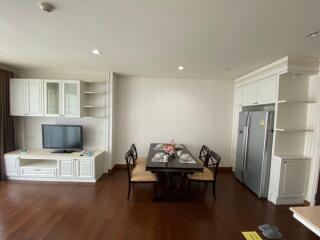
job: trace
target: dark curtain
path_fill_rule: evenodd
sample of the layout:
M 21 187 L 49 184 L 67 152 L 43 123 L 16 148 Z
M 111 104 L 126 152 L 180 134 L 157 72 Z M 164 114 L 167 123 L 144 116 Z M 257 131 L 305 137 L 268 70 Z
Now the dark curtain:
M 4 178 L 4 153 L 14 150 L 14 136 L 13 119 L 10 115 L 10 94 L 9 85 L 10 79 L 14 76 L 12 72 L 0 69 L 0 178 Z

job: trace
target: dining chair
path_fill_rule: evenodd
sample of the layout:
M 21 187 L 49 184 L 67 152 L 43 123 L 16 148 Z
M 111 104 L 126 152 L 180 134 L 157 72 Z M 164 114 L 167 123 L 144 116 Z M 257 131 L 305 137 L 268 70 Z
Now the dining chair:
M 146 159 L 144 158 L 139 158 L 138 155 L 136 146 L 134 143 L 132 144 L 130 149 L 132 149 L 134 153 L 134 161 L 136 165 L 142 164 L 145 165 L 146 163 Z
M 141 164 L 136 165 L 134 161 L 134 151 L 131 149 L 126 153 L 125 158 L 127 166 L 128 178 L 128 193 L 127 200 L 129 200 L 131 189 L 131 185 L 138 183 L 154 183 L 154 194 L 156 197 L 157 191 L 157 179 L 156 175 L 149 171 L 145 171 L 145 166 Z
M 207 158 L 207 156 L 210 151 L 209 147 L 205 146 L 207 145 L 202 145 L 199 155 L 199 161 L 198 161 L 199 163 L 204 165 Z
M 192 181 L 205 182 L 205 183 L 210 182 L 212 182 L 213 198 L 216 199 L 216 192 L 215 187 L 216 189 L 216 184 L 218 169 L 221 158 L 218 154 L 213 151 L 209 150 L 211 151 L 208 153 L 204 163 L 204 167 L 203 172 L 196 172 L 192 174 L 188 174 L 187 176 L 188 180 L 188 190 L 190 191 Z

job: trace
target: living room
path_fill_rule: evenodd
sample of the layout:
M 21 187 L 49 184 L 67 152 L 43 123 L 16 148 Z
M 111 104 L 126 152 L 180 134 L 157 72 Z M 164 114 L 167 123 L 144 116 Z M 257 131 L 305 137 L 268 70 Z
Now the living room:
M 5 0 L 0 11 L 0 27 L 2 34 L 0 41 L 0 229 L 0 239 L 269 239 L 317 239 L 320 234 L 320 186 L 319 182 L 320 130 L 319 114 L 320 106 L 320 48 L 319 3 L 315 1 L 250 2 L 214 1 L 166 1 L 155 3 L 144 1 L 58 1 L 43 2 L 33 1 L 20 2 Z

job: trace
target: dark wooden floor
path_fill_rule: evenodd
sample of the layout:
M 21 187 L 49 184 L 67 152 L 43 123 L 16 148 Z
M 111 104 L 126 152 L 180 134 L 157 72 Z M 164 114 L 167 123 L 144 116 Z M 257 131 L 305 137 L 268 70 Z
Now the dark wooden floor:
M 127 186 L 127 176 L 125 171 L 119 169 L 110 176 L 105 176 L 96 184 L 42 183 L 0 181 L 0 239 L 25 239 L 29 240 L 42 239 L 62 240 L 67 239 L 108 239 L 112 240 L 123 239 L 170 239 L 174 240 L 181 239 L 196 239 L 238 240 L 242 239 L 241 231 L 257 230 L 259 224 L 268 223 L 277 225 L 284 234 L 284 239 L 292 240 L 297 239 L 305 240 L 318 239 L 315 235 L 294 219 L 287 206 L 276 207 L 264 200 L 260 200 L 248 190 L 235 180 L 231 174 L 227 173 L 220 174 L 217 184 L 217 200 L 212 202 L 211 187 L 206 190 L 201 184 L 193 186 L 190 199 L 183 202 L 156 203 L 151 201 L 153 192 L 151 185 L 135 186 L 130 202 L 126 202 Z

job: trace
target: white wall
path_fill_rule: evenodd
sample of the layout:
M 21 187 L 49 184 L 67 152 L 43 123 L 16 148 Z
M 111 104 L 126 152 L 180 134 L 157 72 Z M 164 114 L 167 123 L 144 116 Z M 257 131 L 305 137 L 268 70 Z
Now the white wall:
M 103 119 L 96 119 L 74 118 L 69 118 L 47 117 L 16 117 L 16 121 L 14 122 L 18 124 L 18 131 L 22 133 L 21 136 L 20 143 L 21 147 L 25 147 L 31 149 L 37 149 L 42 148 L 42 139 L 41 124 L 60 124 L 79 125 L 83 125 L 83 144 L 85 150 L 105 150 L 104 125 L 105 124 Z
M 16 144 L 18 147 L 35 148 L 42 148 L 41 124 L 78 124 L 83 126 L 84 150 L 106 150 L 105 159 L 105 172 L 109 167 L 109 153 L 108 155 L 109 147 L 109 106 L 106 106 L 106 118 L 95 118 L 91 119 L 85 118 L 72 118 L 38 117 L 15 117 L 15 126 Z M 41 69 L 31 69 L 27 70 L 17 70 L 17 76 L 21 78 L 55 79 L 62 80 L 70 80 L 95 81 L 106 81 L 107 85 L 107 100 L 109 97 L 109 72 L 97 71 L 83 71 L 77 70 L 73 71 L 67 70 Z M 105 102 L 109 103 L 109 100 Z
M 117 163 L 125 163 L 124 156 L 125 153 L 132 143 L 137 144 L 139 156 L 146 156 L 151 142 L 168 142 L 172 139 L 179 143 L 186 144 L 193 154 L 197 156 L 199 152 L 201 145 L 205 144 L 221 155 L 222 159 L 221 166 L 230 166 L 231 129 L 232 125 L 233 81 L 207 80 L 173 79 L 134 78 L 124 77 L 118 77 L 117 106 L 117 125 L 115 129 L 114 160 Z
M 320 104 L 320 75 L 310 77 L 309 92 L 309 98 L 317 100 L 317 103 L 313 104 L 309 104 L 308 109 L 307 129 L 313 129 L 315 132 L 306 133 L 305 150 L 305 155 L 312 157 L 310 167 L 310 171 L 308 187 L 306 191 L 306 200 L 313 204 L 314 202 L 317 190 L 319 173 L 320 163 Z

